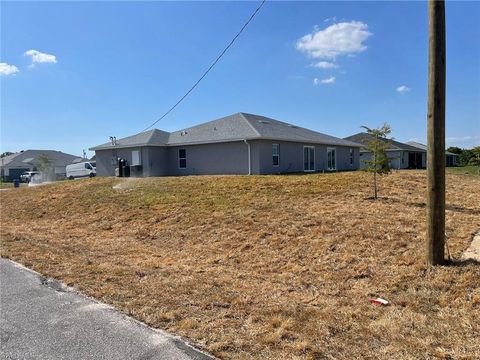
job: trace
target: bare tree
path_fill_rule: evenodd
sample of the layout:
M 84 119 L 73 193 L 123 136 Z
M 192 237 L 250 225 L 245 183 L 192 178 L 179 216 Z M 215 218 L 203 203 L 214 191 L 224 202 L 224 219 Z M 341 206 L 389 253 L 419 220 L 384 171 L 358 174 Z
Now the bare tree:
M 390 173 L 389 159 L 386 152 L 389 146 L 388 138 L 386 139 L 387 135 L 391 133 L 390 125 L 386 123 L 379 128 L 373 129 L 363 126 L 361 127 L 366 130 L 368 135 L 372 138 L 365 144 L 365 148 L 373 154 L 370 160 L 362 160 L 367 165 L 366 170 L 373 173 L 374 195 L 375 201 L 378 197 L 377 174 L 382 175 Z

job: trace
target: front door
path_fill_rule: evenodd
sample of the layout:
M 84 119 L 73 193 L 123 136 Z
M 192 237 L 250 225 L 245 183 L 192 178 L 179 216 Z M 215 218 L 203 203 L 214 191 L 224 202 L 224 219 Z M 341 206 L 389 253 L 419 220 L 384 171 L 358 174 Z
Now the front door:
M 334 148 L 327 148 L 327 170 L 331 171 L 335 171 L 336 169 L 336 149 Z
M 304 146 L 304 155 L 303 153 L 304 161 L 304 171 L 307 172 L 311 172 L 315 171 L 315 150 L 314 146 Z

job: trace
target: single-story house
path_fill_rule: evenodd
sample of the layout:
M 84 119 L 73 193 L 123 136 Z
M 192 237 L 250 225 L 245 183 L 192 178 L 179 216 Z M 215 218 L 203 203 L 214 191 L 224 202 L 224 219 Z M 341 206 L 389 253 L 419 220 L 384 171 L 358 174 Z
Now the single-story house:
M 20 178 L 20 175 L 27 171 L 38 171 L 44 166 L 48 164 L 48 170 L 53 176 L 57 178 L 65 176 L 66 172 L 66 166 L 73 163 L 84 161 L 81 157 L 53 150 L 25 150 L 0 158 L 0 177 L 5 181 L 9 181 Z
M 446 166 L 449 167 L 456 166 L 458 165 L 458 161 L 459 155 L 448 151 L 445 151 L 446 162 Z M 406 144 L 422 149 L 426 151 L 427 151 L 427 145 L 412 141 L 410 141 L 406 143 Z
M 114 176 L 120 164 L 128 164 L 131 176 L 163 176 L 217 174 L 263 174 L 357 170 L 359 166 L 359 144 L 262 116 L 244 113 L 238 113 L 192 127 L 170 133 L 156 129 L 151 130 L 117 140 L 113 137 L 110 142 L 90 148 L 96 155 L 97 176 Z
M 388 139 L 381 139 L 384 141 L 388 141 L 389 145 L 386 151 L 387 155 L 390 159 L 389 164 L 391 169 L 420 169 L 426 167 L 426 149 L 422 149 L 411 145 Z M 347 140 L 362 144 L 365 146 L 374 138 L 367 133 L 362 132 L 345 138 Z M 373 154 L 364 147 L 360 148 L 360 168 L 363 169 L 367 166 L 365 162 L 367 160 L 371 160 Z

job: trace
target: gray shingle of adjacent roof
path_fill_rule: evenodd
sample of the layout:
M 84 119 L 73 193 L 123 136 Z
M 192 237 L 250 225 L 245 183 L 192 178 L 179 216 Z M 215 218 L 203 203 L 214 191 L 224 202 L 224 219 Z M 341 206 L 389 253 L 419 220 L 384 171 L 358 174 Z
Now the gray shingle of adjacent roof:
M 90 150 L 98 150 L 119 147 L 127 147 L 151 145 L 158 146 L 176 146 L 194 144 L 202 144 L 220 142 L 262 139 L 297 142 L 326 144 L 325 145 L 357 147 L 361 147 L 361 144 L 324 134 L 297 126 L 262 116 L 245 113 L 238 113 L 188 128 L 170 133 L 162 132 L 161 136 L 153 137 L 148 141 L 144 140 L 149 132 L 137 134 L 117 141 L 117 146 L 113 146 L 108 143 L 91 148 Z M 155 129 L 150 131 L 160 131 Z
M 99 150 L 103 149 L 116 148 L 138 146 L 145 146 L 150 145 L 154 146 L 165 145 L 168 141 L 169 133 L 161 130 L 153 129 L 130 136 L 121 139 L 117 139 L 117 146 L 112 146 L 111 142 L 105 143 L 89 149 L 92 150 Z
M 413 141 L 409 141 L 405 143 L 407 144 L 427 151 L 427 145 L 423 144 Z M 445 151 L 445 154 L 448 155 L 458 156 L 458 154 L 455 154 L 448 151 Z
M 362 145 L 357 143 L 321 133 L 284 122 L 262 116 L 245 113 L 240 113 L 252 126 L 257 132 L 260 138 L 278 140 L 297 142 L 317 143 L 321 144 L 356 147 L 360 147 Z
M 390 147 L 386 151 L 399 151 L 399 150 L 419 152 L 423 152 L 426 151 L 420 148 L 403 143 L 394 140 L 386 139 L 381 139 L 384 141 L 389 141 Z M 359 143 L 363 145 L 367 145 L 368 141 L 372 140 L 373 137 L 366 133 L 362 132 L 350 136 L 345 138 L 345 139 Z
M 40 155 L 46 155 L 51 162 L 52 166 L 65 166 L 73 162 L 81 157 L 53 150 L 25 150 L 25 151 L 16 153 L 5 157 L 0 160 L 0 166 L 17 167 L 22 168 L 31 165 L 38 165 L 40 162 Z
M 240 112 L 232 115 L 204 123 L 185 129 L 171 133 L 168 141 L 168 145 L 185 145 L 191 143 L 208 143 L 215 142 L 236 141 L 246 139 L 250 139 L 260 136 Z

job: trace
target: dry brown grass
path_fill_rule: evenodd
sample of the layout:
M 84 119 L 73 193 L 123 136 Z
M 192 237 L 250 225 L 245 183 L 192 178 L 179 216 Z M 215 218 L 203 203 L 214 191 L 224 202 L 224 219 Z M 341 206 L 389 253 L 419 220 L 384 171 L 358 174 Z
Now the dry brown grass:
M 40 272 L 59 279 L 151 325 L 185 336 L 221 358 L 244 359 L 352 359 L 356 358 L 375 359 L 480 359 L 480 265 L 462 262 L 451 266 L 429 268 L 424 263 L 425 173 L 420 171 L 401 171 L 381 179 L 381 200 L 365 200 L 370 194 L 368 174 L 362 172 L 300 176 L 266 176 L 155 178 L 128 181 L 118 189 L 111 188 L 121 180 L 104 178 L 5 191 L 1 193 L 1 253 Z M 447 229 L 452 256 L 458 259 L 480 225 L 480 178 L 450 175 L 447 179 L 448 191 Z M 381 296 L 390 301 L 392 306 L 378 307 L 367 302 L 370 296 Z

